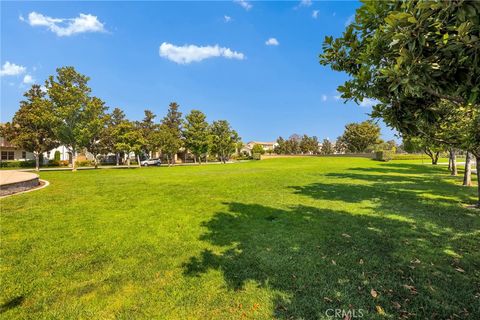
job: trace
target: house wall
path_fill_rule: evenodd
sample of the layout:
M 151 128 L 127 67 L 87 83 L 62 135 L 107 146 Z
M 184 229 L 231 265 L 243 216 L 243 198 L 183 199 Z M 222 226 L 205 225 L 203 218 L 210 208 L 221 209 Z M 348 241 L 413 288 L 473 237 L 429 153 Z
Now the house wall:
M 34 160 L 35 158 L 33 153 L 24 151 L 24 150 L 6 147 L 1 147 L 0 149 L 0 153 L 7 152 L 13 152 L 13 154 L 14 158 L 6 160 L 7 159 L 3 159 L 3 155 L 2 153 L 1 161 L 23 161 Z

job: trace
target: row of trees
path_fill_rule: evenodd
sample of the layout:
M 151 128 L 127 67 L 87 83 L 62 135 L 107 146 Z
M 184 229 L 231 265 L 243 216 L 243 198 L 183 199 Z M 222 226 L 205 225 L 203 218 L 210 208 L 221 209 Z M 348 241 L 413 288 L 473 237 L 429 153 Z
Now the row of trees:
M 280 137 L 277 140 L 277 145 L 275 148 L 274 152 L 278 154 L 319 154 L 319 139 L 315 136 L 309 136 L 305 134 L 301 136 L 297 134 L 293 134 L 287 139 Z
M 394 140 L 384 142 L 380 137 L 380 127 L 375 123 L 371 121 L 365 121 L 360 123 L 351 123 L 346 125 L 343 134 L 333 143 L 328 139 L 324 139 L 320 144 L 318 138 L 315 136 L 310 137 L 306 135 L 301 136 L 294 134 L 287 139 L 280 137 L 277 140 L 277 146 L 274 151 L 278 154 L 320 154 L 327 155 L 336 153 L 340 154 L 347 153 L 356 153 L 371 152 L 378 149 L 385 150 L 392 150 L 397 147 Z
M 390 126 L 396 129 L 406 141 L 420 141 L 433 147 L 442 147 L 451 150 L 463 150 L 476 159 L 478 179 L 480 176 L 480 74 L 480 3 L 473 1 L 375 1 L 364 3 L 357 9 L 354 22 L 347 27 L 340 38 L 326 37 L 323 46 L 323 52 L 320 56 L 320 64 L 329 65 L 333 70 L 346 72 L 350 79 L 337 88 L 344 99 L 359 102 L 365 99 L 373 99 L 378 102 L 373 108 L 372 117 L 381 118 Z M 478 205 L 480 208 L 480 183 L 478 189 Z
M 117 107 L 109 114 L 108 108 L 100 98 L 91 95 L 91 89 L 88 85 L 89 78 L 79 73 L 72 67 L 57 68 L 57 75 L 49 77 L 45 84 L 45 89 L 35 83 L 24 95 L 26 99 L 20 102 L 20 107 L 11 121 L 3 126 L 1 134 L 14 145 L 34 154 L 36 161 L 36 169 L 39 170 L 39 159 L 41 154 L 63 144 L 72 154 L 72 169 L 75 170 L 76 160 L 78 151 L 87 151 L 94 156 L 95 168 L 98 164 L 98 155 L 115 153 L 118 165 L 121 154 L 125 155 L 130 166 L 130 154 L 134 153 L 140 163 L 140 155 L 151 155 L 159 150 L 167 157 L 169 165 L 173 163 L 177 152 L 182 148 L 190 151 L 199 162 L 209 154 L 217 156 L 224 163 L 234 151 L 240 138 L 227 121 L 221 120 L 208 124 L 206 117 L 200 110 L 193 110 L 183 119 L 177 103 L 172 102 L 165 117 L 159 123 L 155 122 L 156 115 L 151 110 L 145 110 L 145 118 L 140 121 L 131 121 L 127 119 L 124 112 Z

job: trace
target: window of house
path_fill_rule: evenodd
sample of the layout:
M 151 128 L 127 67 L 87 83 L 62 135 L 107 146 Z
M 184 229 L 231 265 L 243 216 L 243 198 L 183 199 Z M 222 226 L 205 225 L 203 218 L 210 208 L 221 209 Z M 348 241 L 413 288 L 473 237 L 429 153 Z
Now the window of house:
M 1 151 L 1 160 L 14 160 L 14 151 Z
M 26 159 L 26 151 L 22 151 L 22 158 L 25 159 Z

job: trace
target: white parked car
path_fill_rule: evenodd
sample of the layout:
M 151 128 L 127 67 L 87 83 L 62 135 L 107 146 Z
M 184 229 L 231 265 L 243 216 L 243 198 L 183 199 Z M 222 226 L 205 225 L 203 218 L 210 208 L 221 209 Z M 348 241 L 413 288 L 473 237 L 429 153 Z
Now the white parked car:
M 160 166 L 161 164 L 161 160 L 157 158 L 153 158 L 155 159 L 149 159 L 142 161 L 141 160 L 141 165 L 144 166 Z

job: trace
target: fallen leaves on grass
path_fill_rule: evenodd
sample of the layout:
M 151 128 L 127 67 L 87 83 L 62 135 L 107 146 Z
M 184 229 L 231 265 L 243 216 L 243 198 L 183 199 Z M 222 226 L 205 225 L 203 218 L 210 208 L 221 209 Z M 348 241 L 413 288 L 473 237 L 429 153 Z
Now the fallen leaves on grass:
M 376 308 L 377 313 L 381 315 L 385 315 L 385 311 L 384 310 L 381 306 L 377 305 Z
M 404 284 L 403 287 L 408 290 L 411 292 L 409 293 L 416 294 L 417 294 L 417 291 L 415 287 L 410 285 Z
M 370 293 L 373 298 L 377 298 L 378 296 L 378 295 L 377 291 L 372 288 L 370 292 Z

